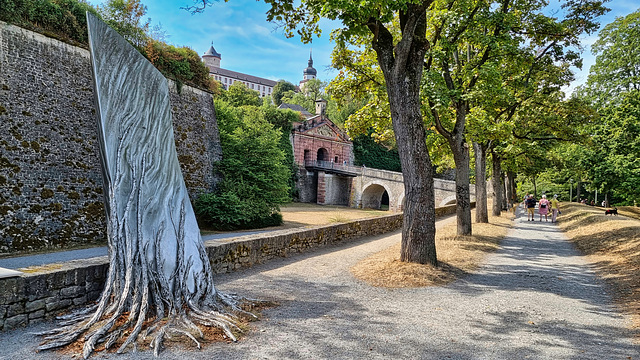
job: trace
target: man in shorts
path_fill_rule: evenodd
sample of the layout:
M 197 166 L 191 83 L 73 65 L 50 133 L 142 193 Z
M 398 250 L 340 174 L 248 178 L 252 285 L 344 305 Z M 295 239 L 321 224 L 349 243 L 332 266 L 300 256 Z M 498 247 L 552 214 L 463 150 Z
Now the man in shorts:
M 527 209 L 528 219 L 528 221 L 534 221 L 534 215 L 536 203 L 537 202 L 533 195 L 529 195 L 528 199 L 524 201 Z

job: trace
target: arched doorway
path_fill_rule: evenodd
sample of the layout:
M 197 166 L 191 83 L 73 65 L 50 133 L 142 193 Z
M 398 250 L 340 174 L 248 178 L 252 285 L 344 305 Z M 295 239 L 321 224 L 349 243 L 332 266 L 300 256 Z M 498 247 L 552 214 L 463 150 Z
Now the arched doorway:
M 326 148 L 319 148 L 317 152 L 317 160 L 320 161 L 329 161 L 329 154 Z
M 389 194 L 385 188 L 381 185 L 376 184 L 372 184 L 367 186 L 362 193 L 361 202 L 363 208 L 367 208 L 385 210 L 389 210 L 389 205 L 390 201 Z
M 389 196 L 387 191 L 385 190 L 381 198 L 381 203 L 380 210 L 383 210 L 388 211 L 389 209 Z

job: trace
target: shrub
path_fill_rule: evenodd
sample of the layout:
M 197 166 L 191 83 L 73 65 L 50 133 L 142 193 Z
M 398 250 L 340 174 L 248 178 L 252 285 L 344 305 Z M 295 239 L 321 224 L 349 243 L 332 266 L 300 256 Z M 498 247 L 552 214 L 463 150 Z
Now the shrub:
M 78 43 L 86 46 L 88 40 L 87 35 L 86 12 L 88 11 L 99 17 L 97 10 L 85 2 L 80 0 L 0 0 L 0 20 L 42 33 L 49 36 L 73 43 Z
M 215 193 L 201 195 L 195 203 L 195 211 L 202 225 L 215 229 L 226 230 L 263 227 L 281 224 L 282 218 L 279 213 L 279 205 L 290 201 L 288 181 L 290 177 L 290 171 L 284 164 L 285 153 L 278 147 L 282 133 L 266 120 L 258 108 L 254 107 L 234 108 L 220 100 L 216 105 L 223 155 L 223 160 L 216 163 L 216 168 L 223 177 Z

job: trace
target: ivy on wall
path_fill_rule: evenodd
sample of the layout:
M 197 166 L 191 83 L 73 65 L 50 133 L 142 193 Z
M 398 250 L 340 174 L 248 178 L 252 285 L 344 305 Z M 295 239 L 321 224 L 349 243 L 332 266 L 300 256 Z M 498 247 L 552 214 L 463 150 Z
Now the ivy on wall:
M 401 166 L 399 156 L 397 150 L 393 149 L 389 149 L 378 143 L 368 134 L 362 134 L 353 139 L 354 163 L 355 165 L 360 166 L 364 165 L 368 167 L 377 169 L 401 172 Z

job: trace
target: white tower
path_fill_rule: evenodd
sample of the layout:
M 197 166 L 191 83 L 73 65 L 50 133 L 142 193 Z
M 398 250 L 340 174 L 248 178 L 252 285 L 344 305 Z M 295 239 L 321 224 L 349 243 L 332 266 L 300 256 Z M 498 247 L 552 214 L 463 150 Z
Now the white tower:
M 203 61 L 207 67 L 212 68 L 210 67 L 220 68 L 221 58 L 221 54 L 218 53 L 213 46 L 213 41 L 212 44 L 210 48 L 202 57 Z

